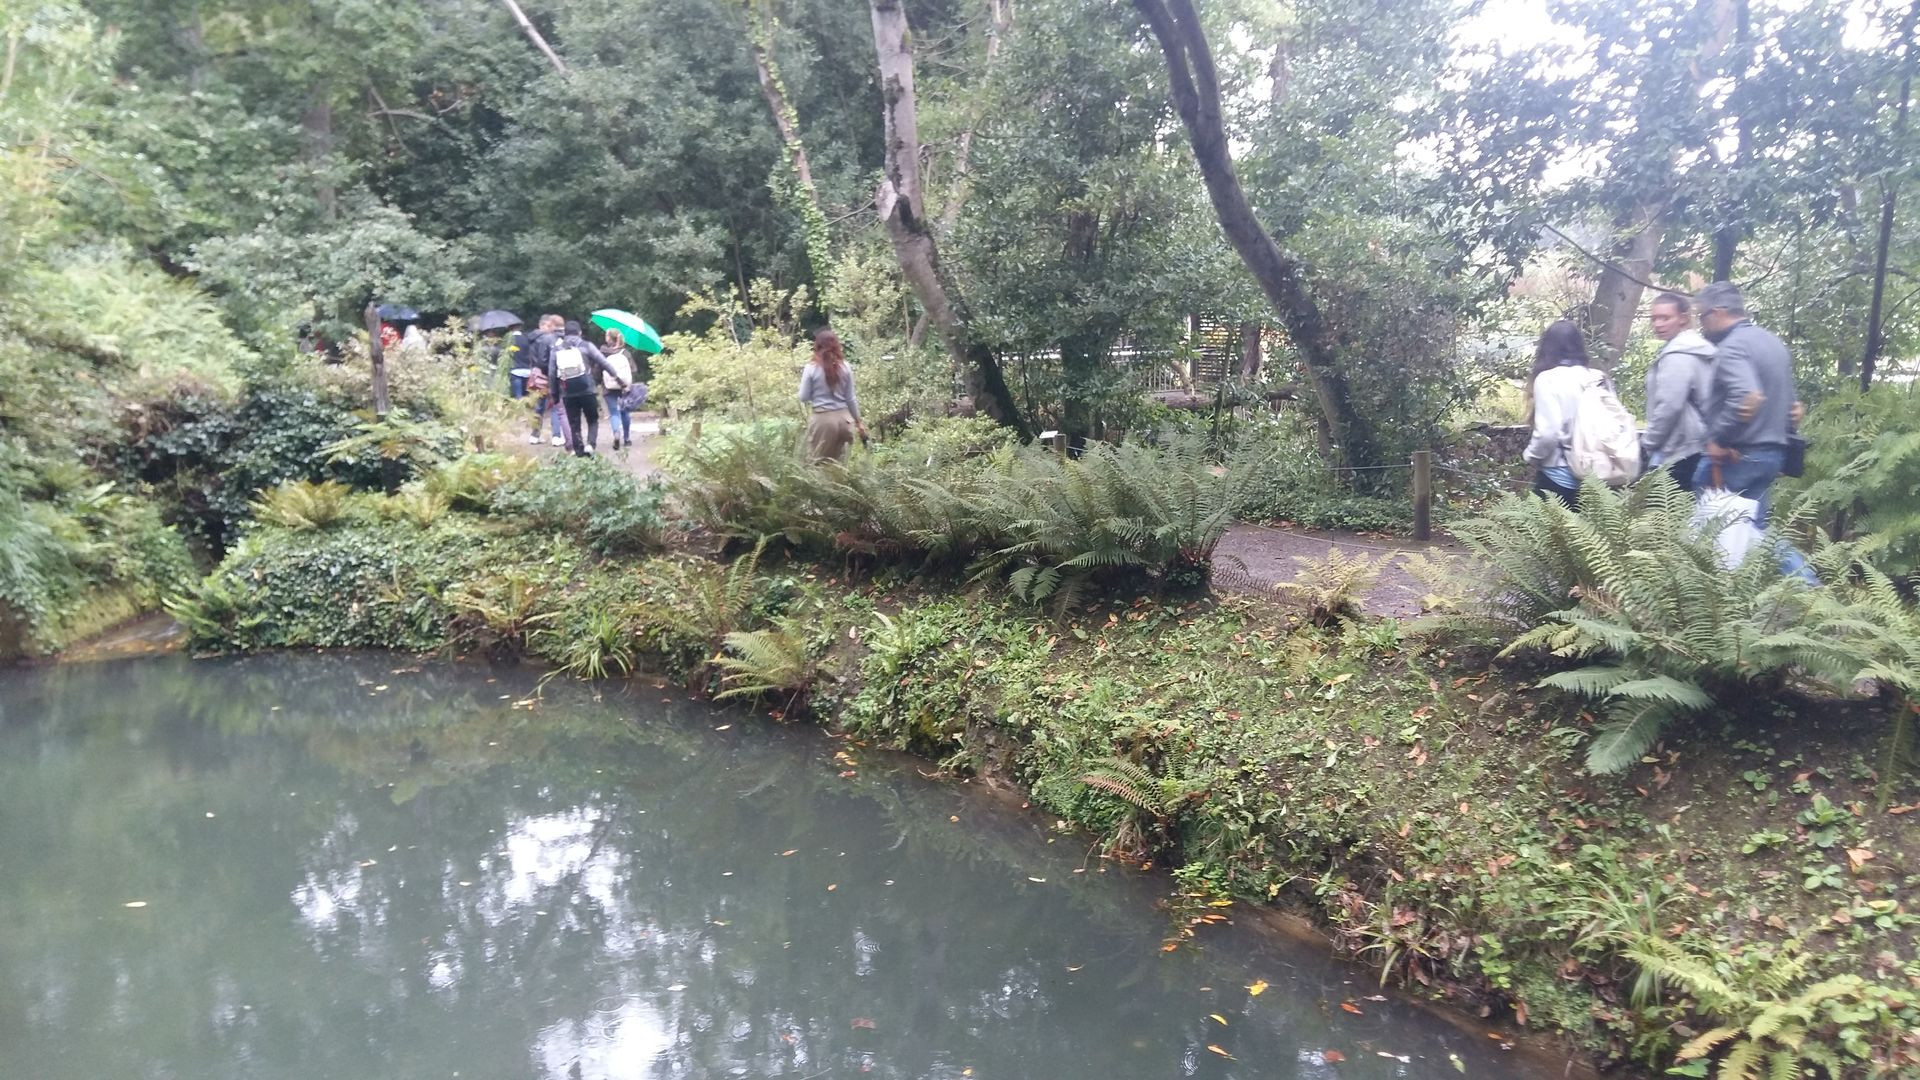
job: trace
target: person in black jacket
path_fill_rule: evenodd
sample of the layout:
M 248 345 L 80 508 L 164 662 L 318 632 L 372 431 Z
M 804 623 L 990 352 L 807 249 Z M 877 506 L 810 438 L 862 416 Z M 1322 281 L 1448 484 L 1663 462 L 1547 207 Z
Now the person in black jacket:
M 565 321 L 557 314 L 544 314 L 540 318 L 532 333 L 516 334 L 514 340 L 515 364 L 527 369 L 529 380 L 535 372 L 545 377 L 552 340 L 561 333 Z M 549 410 L 553 396 L 536 385 L 529 385 L 528 390 L 533 396 L 534 419 L 528 443 L 537 446 L 541 440 L 541 431 L 551 415 L 552 444 L 557 447 L 565 445 L 561 430 L 563 413 Z
M 581 336 L 579 323 L 568 321 L 560 334 L 549 339 L 545 352 L 546 372 L 553 404 L 564 408 L 571 431 L 571 452 L 580 457 L 596 452 L 600 412 L 598 400 L 603 377 L 617 384 L 621 390 L 627 389 L 631 382 L 609 365 L 600 350 Z M 586 425 L 583 441 L 582 420 Z

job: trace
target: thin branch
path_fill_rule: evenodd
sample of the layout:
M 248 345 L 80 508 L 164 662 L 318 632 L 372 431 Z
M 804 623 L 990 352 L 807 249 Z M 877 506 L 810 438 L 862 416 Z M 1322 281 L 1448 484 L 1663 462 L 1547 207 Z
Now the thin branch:
M 1662 292 L 1672 292 L 1684 295 L 1691 295 L 1691 290 L 1683 287 L 1674 287 L 1652 283 L 1631 274 L 1616 263 L 1594 254 L 1565 233 L 1550 224 L 1543 224 L 1543 228 L 1561 239 L 1581 255 L 1599 267 L 1612 271 L 1644 288 Z
M 519 25 L 523 32 L 535 46 L 551 63 L 559 74 L 564 77 L 569 75 L 569 70 L 561 58 L 551 47 L 514 0 L 501 0 Z
M 0 101 L 4 101 L 8 94 L 15 75 L 20 39 L 18 32 L 9 32 L 7 42 L 7 49 L 4 68 L 0 70 Z

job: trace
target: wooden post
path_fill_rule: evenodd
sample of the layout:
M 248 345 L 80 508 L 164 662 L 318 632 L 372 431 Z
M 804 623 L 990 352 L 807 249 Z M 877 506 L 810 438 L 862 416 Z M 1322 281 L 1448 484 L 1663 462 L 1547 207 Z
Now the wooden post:
M 1431 538 L 1430 519 L 1432 496 L 1431 469 L 1431 450 L 1417 450 L 1412 455 L 1413 537 L 1416 541 L 1426 541 Z
M 364 319 L 369 338 L 369 352 L 371 364 L 373 407 L 377 418 L 385 419 L 390 407 L 383 345 L 380 332 L 381 326 L 377 305 L 369 303 L 364 312 Z

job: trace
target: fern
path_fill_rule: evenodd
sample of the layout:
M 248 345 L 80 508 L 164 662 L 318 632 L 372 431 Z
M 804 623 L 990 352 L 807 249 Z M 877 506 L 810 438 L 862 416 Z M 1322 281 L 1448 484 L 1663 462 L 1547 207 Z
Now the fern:
M 724 639 L 724 649 L 710 662 L 722 672 L 723 689 L 715 695 L 716 700 L 737 697 L 761 698 L 776 697 L 784 699 L 784 711 L 791 714 L 802 707 L 821 670 L 805 628 L 794 618 L 782 618 L 773 628 L 729 632 Z
M 1333 547 L 1323 559 L 1294 556 L 1302 568 L 1294 581 L 1275 584 L 1276 590 L 1304 597 L 1310 619 L 1315 625 L 1326 626 L 1355 619 L 1363 613 L 1362 601 L 1377 581 L 1380 573 L 1392 563 L 1393 555 L 1373 557 L 1359 552 L 1350 556 Z
M 337 481 L 316 482 L 301 480 L 288 482 L 262 492 L 252 507 L 257 519 L 291 530 L 323 529 L 343 519 L 347 513 L 352 492 L 348 486 Z

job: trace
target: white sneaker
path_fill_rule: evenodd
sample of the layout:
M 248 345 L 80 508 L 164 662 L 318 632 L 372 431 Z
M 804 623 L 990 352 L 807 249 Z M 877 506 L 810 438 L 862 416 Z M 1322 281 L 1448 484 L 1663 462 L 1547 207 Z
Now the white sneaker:
M 551 445 L 555 447 L 561 447 L 565 445 L 565 442 L 562 437 L 558 435 L 554 435 L 551 439 Z
M 537 434 L 530 434 L 527 439 L 528 444 L 536 446 L 540 444 L 541 440 L 539 435 Z

